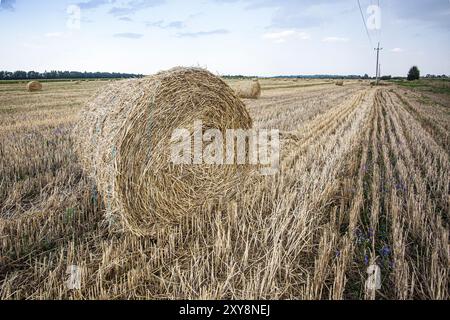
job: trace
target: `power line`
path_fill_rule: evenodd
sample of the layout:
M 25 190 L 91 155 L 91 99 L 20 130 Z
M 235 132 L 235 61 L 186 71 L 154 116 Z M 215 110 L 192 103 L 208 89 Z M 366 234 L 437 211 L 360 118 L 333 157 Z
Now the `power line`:
M 376 68 L 376 82 L 378 86 L 380 73 L 379 54 L 380 50 L 383 50 L 383 48 L 380 48 L 380 44 L 378 41 L 378 47 L 373 49 L 377 51 Z
M 373 44 L 370 34 L 369 30 L 368 30 L 364 15 L 362 9 L 360 2 L 360 0 L 357 0 L 361 16 L 366 32 L 368 38 L 371 46 L 372 48 Z
M 378 35 L 378 47 L 373 49 L 377 51 L 376 60 L 376 82 L 378 85 L 380 74 L 381 76 L 381 68 L 379 62 L 379 57 L 380 51 L 384 49 L 380 47 L 380 43 L 381 33 L 379 30 Z M 367 36 L 372 47 L 373 47 L 373 44 L 371 36 L 366 23 L 363 11 L 361 5 L 360 0 L 357 0 L 357 1 L 361 16 Z M 377 0 L 378 8 L 380 11 L 380 0 Z M 371 4 L 373 5 L 373 0 L 371 0 Z

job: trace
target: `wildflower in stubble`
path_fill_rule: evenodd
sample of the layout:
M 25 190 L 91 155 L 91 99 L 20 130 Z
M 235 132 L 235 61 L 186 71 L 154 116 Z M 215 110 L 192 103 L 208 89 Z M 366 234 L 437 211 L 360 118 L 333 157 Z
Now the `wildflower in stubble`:
M 391 250 L 390 250 L 389 246 L 385 245 L 381 248 L 383 249 L 380 249 L 380 254 L 382 257 L 386 257 L 390 254 Z

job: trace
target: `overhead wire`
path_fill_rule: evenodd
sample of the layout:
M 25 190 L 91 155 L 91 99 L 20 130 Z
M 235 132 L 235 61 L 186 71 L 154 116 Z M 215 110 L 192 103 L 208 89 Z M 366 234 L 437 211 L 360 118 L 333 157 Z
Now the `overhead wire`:
M 361 5 L 360 0 L 357 0 L 358 5 L 360 12 L 363 23 L 368 39 L 370 43 L 371 47 L 373 47 L 373 42 L 368 29 L 367 25 Z

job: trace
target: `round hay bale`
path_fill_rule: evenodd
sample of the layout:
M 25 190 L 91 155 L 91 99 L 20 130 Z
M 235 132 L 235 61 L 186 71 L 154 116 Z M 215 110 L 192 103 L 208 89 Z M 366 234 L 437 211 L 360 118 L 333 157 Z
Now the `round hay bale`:
M 261 86 L 258 80 L 256 79 L 255 79 L 251 81 L 242 82 L 238 84 L 236 89 L 236 93 L 240 98 L 253 99 L 258 99 L 261 95 Z
M 341 80 L 338 81 L 337 82 L 336 80 L 335 85 L 339 86 L 343 86 L 344 84 L 345 83 Z
M 207 202 L 227 199 L 236 191 L 235 187 L 248 176 L 250 165 L 190 164 L 173 164 L 171 160 L 171 139 L 175 129 L 187 129 L 193 137 L 195 121 L 202 120 L 203 129 L 219 129 L 225 138 L 225 129 L 251 129 L 252 120 L 242 101 L 236 97 L 231 88 L 218 77 L 203 69 L 193 68 L 176 68 L 144 78 L 114 82 L 103 87 L 87 103 L 81 112 L 79 121 L 73 132 L 76 151 L 85 169 L 95 181 L 98 189 L 104 200 L 107 211 L 107 217 L 118 217 L 129 230 L 138 235 L 153 235 L 160 226 L 177 224 L 184 216 L 192 215 L 199 211 Z
M 36 81 L 32 81 L 27 84 L 27 89 L 29 92 L 33 92 L 42 90 L 42 84 L 40 82 Z

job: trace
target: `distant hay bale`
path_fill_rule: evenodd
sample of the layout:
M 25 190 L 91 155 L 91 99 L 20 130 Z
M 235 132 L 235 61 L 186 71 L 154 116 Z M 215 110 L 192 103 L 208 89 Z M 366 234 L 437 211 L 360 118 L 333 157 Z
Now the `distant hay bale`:
M 261 86 L 258 80 L 254 79 L 251 81 L 242 82 L 238 84 L 236 89 L 236 93 L 240 98 L 253 99 L 258 99 L 261 95 Z
M 337 82 L 336 80 L 335 85 L 339 86 L 343 86 L 344 85 L 344 81 L 340 80 L 338 81 Z
M 74 84 L 76 85 L 80 84 L 80 81 L 75 81 Z
M 36 81 L 32 81 L 27 84 L 27 89 L 29 92 L 33 92 L 42 90 L 42 84 L 40 82 Z
M 252 120 L 243 103 L 226 83 L 206 70 L 195 68 L 175 68 L 144 78 L 114 82 L 101 88 L 94 97 L 89 100 L 79 116 L 79 121 L 73 132 L 76 151 L 85 169 L 95 181 L 98 189 L 104 200 L 107 211 L 107 217 L 119 217 L 125 227 L 139 235 L 153 235 L 160 226 L 176 224 L 185 216 L 194 215 L 208 202 L 227 198 L 236 192 L 235 188 L 247 175 L 250 165 L 230 165 L 184 164 L 176 165 L 171 162 L 171 140 L 174 129 L 185 128 L 193 135 L 195 121 L 201 120 L 204 128 L 220 130 L 223 134 L 226 129 L 251 129 Z

